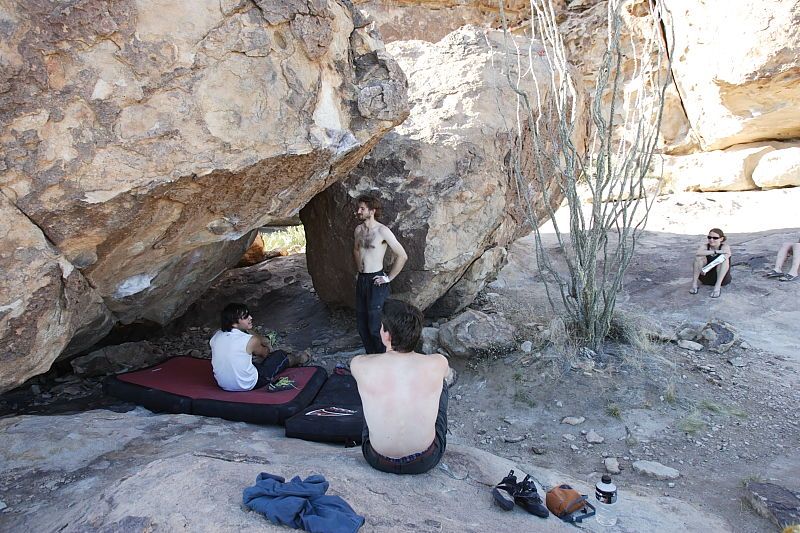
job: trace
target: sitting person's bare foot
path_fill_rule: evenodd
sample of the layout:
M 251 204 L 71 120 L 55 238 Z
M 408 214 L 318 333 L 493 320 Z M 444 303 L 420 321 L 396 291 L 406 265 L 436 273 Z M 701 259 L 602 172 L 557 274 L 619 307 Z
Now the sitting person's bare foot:
M 447 387 L 449 389 L 457 383 L 458 379 L 458 374 L 456 370 L 452 367 L 450 367 L 448 373 L 445 378 L 445 384 Z
M 289 355 L 289 362 L 290 366 L 302 366 L 308 364 L 312 359 L 312 355 L 310 351 L 306 349 L 300 352 L 293 353 Z

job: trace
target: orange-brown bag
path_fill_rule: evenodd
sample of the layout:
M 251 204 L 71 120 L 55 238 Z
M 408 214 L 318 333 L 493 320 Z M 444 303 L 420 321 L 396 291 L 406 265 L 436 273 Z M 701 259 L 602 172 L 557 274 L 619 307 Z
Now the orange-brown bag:
M 568 484 L 561 484 L 546 492 L 546 505 L 549 510 L 560 519 L 569 522 L 580 522 L 584 519 L 595 515 L 595 508 L 587 501 L 587 497 L 579 493 Z

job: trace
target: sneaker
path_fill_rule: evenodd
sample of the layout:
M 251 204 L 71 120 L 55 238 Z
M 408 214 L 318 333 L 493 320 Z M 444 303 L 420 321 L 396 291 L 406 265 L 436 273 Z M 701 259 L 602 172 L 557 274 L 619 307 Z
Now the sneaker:
M 549 512 L 538 493 L 534 481 L 527 474 L 524 479 L 517 485 L 517 490 L 514 494 L 514 499 L 517 504 L 530 513 L 541 518 L 548 518 Z
M 508 512 L 513 509 L 515 501 L 514 496 L 517 490 L 517 480 L 512 469 L 507 476 L 493 488 L 492 493 L 495 503 Z

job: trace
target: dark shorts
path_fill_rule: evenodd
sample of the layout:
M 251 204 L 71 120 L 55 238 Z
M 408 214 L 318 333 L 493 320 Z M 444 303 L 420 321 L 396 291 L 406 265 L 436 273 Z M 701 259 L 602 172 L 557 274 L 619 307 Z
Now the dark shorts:
M 424 451 L 401 458 L 391 458 L 380 455 L 372 447 L 369 440 L 369 431 L 366 423 L 363 431 L 362 452 L 366 461 L 374 468 L 384 472 L 398 474 L 419 474 L 429 471 L 438 464 L 446 449 L 447 411 L 449 400 L 448 388 L 444 385 L 440 397 L 439 408 L 435 428 L 435 437 L 430 446 Z
M 375 285 L 373 280 L 379 276 L 385 276 L 384 271 L 370 273 L 359 273 L 356 285 L 356 304 L 357 328 L 367 354 L 376 353 L 385 353 L 385 348 L 380 337 L 381 314 L 384 303 L 389 294 L 389 284 Z
M 254 389 L 263 387 L 269 384 L 276 375 L 290 366 L 288 354 L 282 350 L 275 350 L 270 353 L 264 361 L 258 364 L 254 364 L 258 373 L 258 379 Z
M 717 267 L 715 267 L 705 274 L 701 273 L 698 279 L 702 285 L 708 285 L 712 286 L 716 284 L 717 278 Z M 731 273 L 729 268 L 724 277 L 721 283 L 721 286 L 725 286 L 729 284 L 732 280 Z M 717 256 L 708 256 L 707 259 L 706 264 L 710 263 Z

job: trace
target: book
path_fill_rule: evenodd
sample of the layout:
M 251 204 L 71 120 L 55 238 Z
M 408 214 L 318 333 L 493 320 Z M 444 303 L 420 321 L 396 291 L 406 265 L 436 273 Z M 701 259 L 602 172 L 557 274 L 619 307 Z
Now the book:
M 706 265 L 701 269 L 702 273 L 705 274 L 711 270 L 725 261 L 726 257 L 724 254 L 720 254 L 713 260 Z

